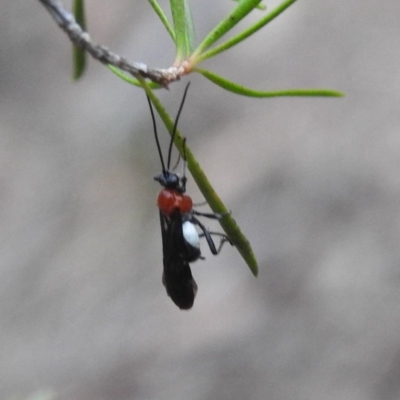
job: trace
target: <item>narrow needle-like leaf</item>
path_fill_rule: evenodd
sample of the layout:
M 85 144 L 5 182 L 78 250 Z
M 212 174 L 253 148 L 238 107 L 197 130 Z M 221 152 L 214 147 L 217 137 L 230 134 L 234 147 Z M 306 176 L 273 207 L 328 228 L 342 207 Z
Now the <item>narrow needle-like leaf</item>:
M 85 70 L 86 64 L 86 52 L 81 48 L 74 45 L 73 48 L 73 79 L 78 80 L 83 74 Z M 86 30 L 86 24 L 85 13 L 84 0 L 74 0 L 73 8 L 73 12 L 76 20 L 78 24 L 82 27 L 82 29 Z
M 267 7 L 265 5 L 259 4 L 256 8 L 260 10 L 266 10 Z M 242 1 L 240 0 L 232 0 L 236 2 Z
M 244 236 L 236 222 L 211 185 L 196 159 L 195 159 L 186 142 L 185 149 L 185 153 L 183 153 L 183 138 L 179 130 L 176 130 L 174 143 L 182 157 L 186 155 L 189 170 L 203 195 L 212 210 L 217 213 L 228 213 L 218 221 L 223 229 L 237 249 L 249 267 L 253 275 L 257 276 L 258 272 L 258 267 L 256 259 L 248 239 Z M 174 122 L 168 114 L 163 106 L 145 81 L 140 79 L 143 88 L 157 111 L 170 134 L 173 130 Z
M 259 91 L 248 88 L 230 81 L 222 77 L 207 70 L 196 68 L 192 70 L 201 74 L 208 79 L 219 86 L 231 92 L 249 97 L 266 98 L 275 97 L 292 96 L 315 97 L 343 97 L 345 93 L 329 89 L 291 89 L 275 91 Z
M 204 39 L 193 53 L 192 58 L 196 60 L 200 57 L 202 53 L 219 39 L 231 29 L 239 22 L 256 7 L 262 0 L 241 0 L 231 12 L 209 33 Z
M 176 62 L 180 62 L 185 59 L 191 54 L 193 50 L 194 36 L 194 31 L 193 22 L 188 1 L 189 0 L 170 0 L 171 9 L 174 26 L 176 48 L 177 46 Z
M 109 64 L 107 66 L 113 73 L 126 82 L 136 86 L 141 87 L 143 86 L 137 79 L 123 72 L 123 71 L 116 67 Z M 147 82 L 148 86 L 153 89 L 157 89 L 162 88 L 162 86 L 154 82 Z
M 161 7 L 158 3 L 157 0 L 148 0 L 156 13 L 167 30 L 171 37 L 174 42 L 175 42 L 175 34 L 173 29 L 167 17 Z
M 250 27 L 234 37 L 210 50 L 203 53 L 197 57 L 196 61 L 199 62 L 212 57 L 219 53 L 223 52 L 230 48 L 239 43 L 266 25 L 274 19 L 284 11 L 297 0 L 286 0 L 279 5 L 256 23 Z

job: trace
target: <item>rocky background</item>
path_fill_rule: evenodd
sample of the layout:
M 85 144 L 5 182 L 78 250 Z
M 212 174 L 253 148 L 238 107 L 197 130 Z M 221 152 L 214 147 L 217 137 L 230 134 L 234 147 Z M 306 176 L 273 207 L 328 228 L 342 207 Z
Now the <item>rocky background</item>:
M 142 92 L 118 79 L 93 60 L 82 82 L 72 83 L 70 44 L 38 1 L 13 0 L 0 5 L 0 399 L 20 400 L 41 392 L 60 400 L 185 400 L 322 400 L 399 400 L 400 396 L 400 1 L 351 0 L 299 1 L 256 36 L 204 65 L 218 73 L 250 87 L 268 90 L 296 87 L 326 87 L 346 91 L 345 99 L 303 98 L 253 99 L 235 96 L 194 75 L 180 127 L 210 179 L 252 243 L 260 265 L 259 279 L 254 279 L 234 248 L 227 247 L 219 257 L 212 257 L 203 246 L 207 260 L 192 265 L 199 289 L 194 308 L 189 312 L 179 311 L 167 296 L 161 283 L 162 257 L 158 213 L 154 202 L 160 186 L 151 177 L 160 170 L 148 107 Z M 164 68 L 175 58 L 173 44 L 147 2 L 88 0 L 89 29 L 94 39 L 129 58 Z M 229 0 L 191 2 L 200 40 L 233 5 Z M 159 94 L 172 114 L 176 114 L 186 79 Z M 196 201 L 202 200 L 191 179 L 189 189 Z M 263 15 L 256 11 L 240 28 Z M 160 126 L 164 150 L 169 136 Z

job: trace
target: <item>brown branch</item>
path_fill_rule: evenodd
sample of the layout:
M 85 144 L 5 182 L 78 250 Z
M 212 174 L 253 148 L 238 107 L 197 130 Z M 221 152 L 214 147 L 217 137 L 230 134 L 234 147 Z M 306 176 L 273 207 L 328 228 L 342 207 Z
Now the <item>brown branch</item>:
M 104 64 L 109 64 L 114 66 L 133 75 L 136 78 L 140 76 L 162 85 L 167 88 L 169 83 L 180 79 L 180 76 L 185 75 L 185 69 L 181 66 L 173 66 L 167 69 L 149 68 L 146 64 L 139 62 L 131 62 L 125 58 L 108 50 L 105 46 L 93 42 L 87 32 L 83 30 L 76 20 L 74 16 L 64 8 L 61 2 L 57 0 L 39 0 L 57 23 L 62 30 L 64 30 L 74 44 L 88 52 L 94 58 Z

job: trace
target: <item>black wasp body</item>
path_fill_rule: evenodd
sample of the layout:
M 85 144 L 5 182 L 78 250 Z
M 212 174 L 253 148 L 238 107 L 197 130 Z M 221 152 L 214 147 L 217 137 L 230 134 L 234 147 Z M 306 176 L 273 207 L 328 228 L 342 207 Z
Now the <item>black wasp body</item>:
M 163 187 L 158 196 L 157 203 L 160 215 L 163 251 L 163 274 L 162 281 L 168 294 L 176 305 L 181 309 L 190 309 L 193 305 L 197 290 L 197 285 L 192 275 L 189 263 L 201 258 L 200 243 L 200 237 L 205 237 L 212 253 L 218 254 L 224 242 L 230 240 L 223 234 L 208 231 L 204 225 L 195 216 L 204 216 L 210 218 L 221 218 L 219 214 L 205 214 L 194 210 L 191 197 L 186 194 L 186 180 L 185 171 L 186 167 L 185 138 L 183 144 L 184 151 L 183 162 L 183 171 L 182 176 L 170 171 L 170 167 L 172 147 L 179 118 L 186 96 L 189 85 L 188 83 L 174 124 L 169 147 L 167 169 L 165 166 L 158 138 L 155 119 L 150 99 L 148 98 L 153 124 L 156 142 L 162 166 L 162 172 L 154 177 Z M 217 250 L 211 235 L 217 235 L 222 238 Z M 195 224 L 202 230 L 201 235 L 196 231 Z

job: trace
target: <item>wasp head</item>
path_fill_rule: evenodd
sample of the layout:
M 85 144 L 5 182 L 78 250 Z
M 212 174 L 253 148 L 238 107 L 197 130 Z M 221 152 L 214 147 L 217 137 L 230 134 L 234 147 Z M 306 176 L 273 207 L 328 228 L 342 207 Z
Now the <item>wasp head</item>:
M 154 180 L 158 181 L 162 186 L 169 189 L 173 189 L 178 191 L 181 193 L 185 193 L 186 178 L 181 178 L 176 174 L 171 172 L 165 171 L 167 172 L 164 172 L 154 176 Z

